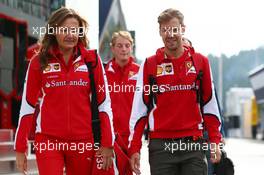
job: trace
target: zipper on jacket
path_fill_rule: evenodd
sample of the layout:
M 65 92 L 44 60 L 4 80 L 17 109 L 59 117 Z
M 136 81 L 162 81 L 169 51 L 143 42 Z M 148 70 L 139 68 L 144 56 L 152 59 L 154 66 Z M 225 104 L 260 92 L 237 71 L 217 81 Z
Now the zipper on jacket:
M 68 128 L 68 133 L 70 133 L 69 135 L 71 135 L 71 129 L 70 122 L 71 119 L 70 114 L 70 101 L 69 94 L 70 96 L 69 91 L 69 87 L 70 89 L 69 85 L 66 86 L 67 90 L 66 88 L 67 102 L 67 116 L 68 124 L 67 122 Z M 69 70 L 66 70 L 66 82 L 69 83 Z
M 65 60 L 61 61 L 60 59 L 61 64 L 63 65 L 66 78 L 66 102 L 67 106 L 66 104 L 67 116 L 67 132 L 69 136 L 71 135 L 71 131 L 70 118 L 70 103 L 69 92 L 69 88 L 70 88 L 68 84 L 69 84 L 69 74 L 71 69 L 71 65 L 66 65 L 64 61 Z M 68 64 L 70 64 L 69 61 Z M 63 59 L 65 58 L 61 58 Z
M 67 102 L 67 116 L 68 124 L 67 122 L 68 127 L 67 132 L 70 134 L 68 134 L 71 138 L 72 134 L 71 119 L 71 115 L 70 102 L 71 104 L 70 97 L 70 85 L 69 87 L 70 79 L 70 74 L 72 66 L 73 60 L 72 62 L 72 58 L 69 58 L 67 65 L 63 58 L 63 63 L 65 67 L 66 73 L 66 80 L 67 84 L 66 88 Z

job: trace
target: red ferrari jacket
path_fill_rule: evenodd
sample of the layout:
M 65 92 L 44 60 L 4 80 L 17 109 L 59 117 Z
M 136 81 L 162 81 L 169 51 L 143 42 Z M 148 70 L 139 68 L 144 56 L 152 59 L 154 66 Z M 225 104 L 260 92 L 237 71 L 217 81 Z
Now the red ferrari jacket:
M 132 154 L 140 151 L 141 145 L 141 139 L 146 123 L 148 123 L 150 131 L 149 136 L 152 138 L 179 138 L 193 136 L 201 136 L 204 128 L 208 131 L 209 139 L 212 143 L 219 143 L 221 139 L 220 128 L 220 115 L 212 81 L 212 78 L 208 59 L 199 53 L 192 53 L 191 49 L 185 48 L 184 52 L 178 59 L 172 59 L 166 56 L 164 52 L 164 47 L 157 50 L 155 55 L 145 60 L 142 64 L 140 68 L 137 83 L 138 90 L 135 93 L 132 111 L 130 121 L 130 153 Z M 156 94 L 156 103 L 151 111 L 148 114 L 148 109 L 150 89 L 148 77 L 150 69 L 154 69 L 147 63 L 151 59 L 156 59 L 156 69 L 156 85 L 158 90 Z M 203 94 L 202 98 L 204 103 L 203 110 L 203 117 L 202 115 L 197 98 L 197 89 L 202 88 Z M 202 87 L 200 87 L 200 81 L 196 81 L 199 71 L 203 71 L 202 82 Z
M 138 64 L 134 63 L 133 58 L 130 58 L 128 64 L 126 65 L 122 68 L 116 63 L 114 59 L 111 60 L 106 66 L 106 73 L 108 81 L 109 88 L 113 113 L 113 119 L 114 131 L 127 140 L 123 140 L 128 146 L 128 138 L 130 133 L 129 130 L 129 122 L 131 111 L 133 99 L 139 66 Z
M 43 70 L 41 70 L 38 55 L 31 60 L 26 75 L 20 113 L 19 123 L 16 134 L 15 143 L 15 151 L 24 152 L 27 148 L 27 141 L 28 135 L 32 126 L 34 112 L 36 116 L 36 133 L 40 133 L 58 138 L 73 140 L 84 139 L 88 139 L 93 140 L 91 117 L 90 86 L 89 71 L 84 61 L 88 62 L 92 61 L 95 83 L 97 87 L 97 100 L 99 107 L 99 117 L 101 121 L 101 145 L 107 147 L 113 146 L 114 138 L 112 123 L 112 113 L 109 93 L 107 88 L 107 83 L 100 57 L 96 60 L 96 50 L 87 51 L 82 45 L 78 45 L 75 49 L 75 53 L 70 59 L 67 66 L 65 63 L 62 55 L 56 47 L 53 47 L 50 51 L 52 56 L 48 61 L 47 67 Z M 39 103 L 39 112 L 36 114 L 35 108 L 37 103 Z

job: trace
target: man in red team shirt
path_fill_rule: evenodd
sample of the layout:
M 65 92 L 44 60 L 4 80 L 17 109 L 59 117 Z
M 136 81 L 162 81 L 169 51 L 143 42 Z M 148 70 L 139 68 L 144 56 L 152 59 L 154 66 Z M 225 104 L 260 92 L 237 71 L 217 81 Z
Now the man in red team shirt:
M 113 119 L 114 131 L 116 135 L 116 142 L 122 147 L 124 152 L 126 152 L 128 148 L 129 126 L 129 122 L 136 82 L 137 74 L 139 69 L 139 65 L 134 62 L 134 58 L 131 56 L 133 45 L 133 39 L 130 33 L 126 31 L 119 31 L 114 33 L 113 32 L 111 43 L 111 50 L 113 54 L 113 58 L 109 61 L 105 68 L 107 77 L 108 79 L 112 110 L 113 110 Z M 120 160 L 119 154 L 117 154 L 117 166 L 121 175 L 127 174 L 132 174 L 128 161 L 125 169 L 124 165 L 124 160 Z
M 208 145 L 204 143 L 202 137 L 204 129 L 208 131 L 209 140 L 213 147 L 211 149 L 211 160 L 214 164 L 220 160 L 221 154 L 218 146 L 221 139 L 221 135 L 219 129 L 221 124 L 220 116 L 215 95 L 210 69 L 209 62 L 207 58 L 188 47 L 183 43 L 182 37 L 185 27 L 183 19 L 183 15 L 180 11 L 173 9 L 167 9 L 161 13 L 158 18 L 160 34 L 165 47 L 157 49 L 156 54 L 146 59 L 142 64 L 138 74 L 137 87 L 141 87 L 135 93 L 130 122 L 130 145 L 129 152 L 131 156 L 131 165 L 132 169 L 136 174 L 140 174 L 140 151 L 142 134 L 147 123 L 149 130 L 149 158 L 151 173 L 153 175 L 207 175 L 207 165 L 204 152 Z

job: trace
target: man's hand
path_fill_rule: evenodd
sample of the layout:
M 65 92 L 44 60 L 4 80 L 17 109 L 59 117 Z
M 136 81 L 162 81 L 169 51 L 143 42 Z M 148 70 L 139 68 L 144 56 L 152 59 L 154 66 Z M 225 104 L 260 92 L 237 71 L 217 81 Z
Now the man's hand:
M 131 156 L 130 163 L 131 167 L 134 173 L 135 171 L 136 175 L 140 175 L 141 174 L 140 169 L 140 154 L 139 153 L 135 153 Z
M 26 153 L 16 152 L 16 163 L 17 169 L 25 175 L 27 174 L 27 160 Z
M 221 152 L 219 144 L 214 144 L 216 143 L 210 145 L 211 149 L 210 147 L 211 151 L 211 162 L 214 163 L 218 163 L 221 159 Z
M 102 169 L 107 171 L 107 170 L 111 168 L 113 160 L 113 148 L 104 147 L 100 147 L 100 148 L 96 153 L 96 155 L 99 155 L 103 157 L 103 162 Z

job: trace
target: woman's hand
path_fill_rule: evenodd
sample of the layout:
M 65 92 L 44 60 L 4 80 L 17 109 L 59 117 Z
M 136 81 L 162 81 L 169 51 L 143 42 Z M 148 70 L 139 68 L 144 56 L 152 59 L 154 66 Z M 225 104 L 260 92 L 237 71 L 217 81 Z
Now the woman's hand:
M 100 149 L 95 153 L 98 155 L 102 156 L 103 158 L 103 162 L 102 169 L 107 171 L 107 170 L 111 168 L 113 160 L 113 148 L 105 147 L 100 147 Z
M 23 173 L 25 175 L 27 174 L 27 157 L 26 153 L 16 152 L 16 165 L 19 171 Z
M 131 167 L 134 173 L 135 171 L 136 175 L 140 175 L 141 174 L 140 169 L 140 154 L 139 153 L 135 153 L 131 156 L 130 163 Z

